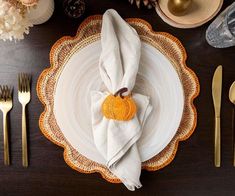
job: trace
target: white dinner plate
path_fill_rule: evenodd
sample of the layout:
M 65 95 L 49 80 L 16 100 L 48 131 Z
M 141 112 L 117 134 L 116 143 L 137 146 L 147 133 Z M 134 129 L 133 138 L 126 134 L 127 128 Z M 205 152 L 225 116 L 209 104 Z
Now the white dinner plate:
M 105 164 L 105 161 L 96 149 L 93 139 L 91 123 L 90 98 L 90 92 L 93 90 L 106 90 L 100 76 L 98 66 L 99 57 L 101 52 L 101 44 L 99 40 L 88 45 L 84 48 L 74 53 L 67 62 L 58 79 L 55 91 L 54 102 L 54 112 L 57 123 L 68 142 L 80 153 L 90 159 L 101 164 Z M 177 132 L 182 117 L 184 106 L 184 94 L 182 85 L 177 73 L 170 61 L 160 52 L 152 46 L 142 42 L 140 65 L 135 87 L 134 92 L 149 96 L 153 109 L 143 128 L 143 133 L 138 142 L 139 151 L 142 161 L 146 161 L 161 152 L 169 143 Z

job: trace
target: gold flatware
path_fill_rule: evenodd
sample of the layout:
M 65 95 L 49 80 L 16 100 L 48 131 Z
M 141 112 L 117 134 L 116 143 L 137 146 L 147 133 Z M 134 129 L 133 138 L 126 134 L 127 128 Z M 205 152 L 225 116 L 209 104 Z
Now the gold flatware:
M 30 101 L 30 83 L 31 79 L 30 75 L 24 73 L 20 73 L 18 77 L 18 99 L 22 106 L 22 164 L 24 167 L 28 167 L 28 161 L 27 142 L 27 134 L 26 119 L 26 115 L 25 110 L 26 106 Z
M 233 107 L 232 122 L 233 138 L 233 165 L 235 168 L 235 81 L 234 81 L 230 88 L 229 93 L 229 97 L 230 101 L 234 104 Z
M 8 120 L 7 116 L 8 112 L 12 109 L 13 104 L 12 103 L 12 89 L 5 85 L 1 86 L 0 87 L 0 108 L 3 114 L 3 128 L 4 146 L 4 164 L 6 165 L 10 165 L 9 150 L 8 132 Z
M 192 2 L 192 0 L 168 0 L 168 5 L 167 3 L 169 11 L 174 15 L 179 16 L 184 15 L 191 4 Z
M 216 167 L 220 167 L 221 163 L 221 136 L 220 119 L 221 103 L 222 85 L 222 67 L 221 65 L 217 67 L 213 77 L 212 86 L 212 93 L 214 106 L 215 114 L 215 129 L 214 154 L 215 157 L 214 162 Z

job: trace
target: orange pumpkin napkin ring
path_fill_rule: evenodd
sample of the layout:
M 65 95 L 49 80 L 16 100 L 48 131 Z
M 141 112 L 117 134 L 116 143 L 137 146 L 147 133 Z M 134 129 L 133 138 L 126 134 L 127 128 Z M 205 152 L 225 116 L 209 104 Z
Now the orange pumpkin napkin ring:
M 137 111 L 137 108 L 134 100 L 133 99 L 131 94 L 127 95 L 128 96 L 123 96 L 123 92 L 124 93 L 128 91 L 128 88 L 121 88 L 121 89 L 117 91 L 114 95 L 111 94 L 107 96 L 102 105 L 102 112 L 104 116 L 108 119 L 111 119 L 121 121 L 128 121 L 132 119 L 135 115 Z

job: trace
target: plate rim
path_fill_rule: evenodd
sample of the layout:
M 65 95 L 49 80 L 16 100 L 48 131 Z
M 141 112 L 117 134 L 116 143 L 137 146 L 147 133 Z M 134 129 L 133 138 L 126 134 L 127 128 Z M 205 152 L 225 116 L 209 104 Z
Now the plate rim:
M 90 24 L 95 20 L 102 21 L 102 15 L 95 15 L 89 17 L 82 22 L 79 27 L 75 36 L 73 37 L 69 36 L 65 36 L 59 39 L 52 47 L 50 53 L 50 67 L 43 70 L 38 79 L 37 86 L 36 88 L 38 97 L 41 102 L 44 106 L 44 109 L 40 116 L 39 121 L 39 125 L 40 129 L 44 136 L 57 145 L 64 148 L 64 154 L 63 152 L 65 162 L 72 168 L 80 172 L 85 173 L 90 173 L 99 172 L 102 176 L 104 178 L 108 181 L 114 183 L 120 183 L 120 180 L 116 178 L 110 178 L 105 172 L 105 167 L 98 169 L 87 170 L 78 167 L 71 161 L 69 157 L 69 153 L 73 148 L 65 141 L 61 142 L 49 134 L 43 122 L 46 115 L 48 115 L 49 109 L 45 99 L 44 93 L 41 86 L 48 78 L 48 74 L 52 71 L 55 65 L 53 61 L 54 53 L 60 49 L 62 43 L 69 40 L 73 41 L 77 39 L 82 39 L 82 34 L 81 36 L 79 32 Z M 150 160 L 146 161 L 141 168 L 150 171 L 154 171 L 162 168 L 169 164 L 175 157 L 179 142 L 187 139 L 191 136 L 194 131 L 196 127 L 197 121 L 197 112 L 195 107 L 193 103 L 194 99 L 199 95 L 200 89 L 199 81 L 196 75 L 186 64 L 187 55 L 185 50 L 183 46 L 179 40 L 175 37 L 168 33 L 164 32 L 154 32 L 150 24 L 142 19 L 136 18 L 129 18 L 125 20 L 130 23 L 138 23 L 142 25 L 149 30 L 151 34 L 165 36 L 175 43 L 177 47 L 178 47 L 182 54 L 182 59 L 181 64 L 183 69 L 187 71 L 195 85 L 194 91 L 190 98 L 189 102 L 189 106 L 192 111 L 193 115 L 193 123 L 190 129 L 184 137 L 177 137 L 174 144 L 174 149 L 172 154 L 163 164 L 159 166 L 157 165 L 151 164 Z
M 186 24 L 180 23 L 176 21 L 175 21 L 165 14 L 165 13 L 161 7 L 159 3 L 156 3 L 155 10 L 162 20 L 168 24 L 169 25 L 178 28 L 186 29 L 191 28 L 195 28 L 200 26 L 204 24 L 214 18 L 218 13 L 221 10 L 223 3 L 224 0 L 220 0 L 219 4 L 217 8 L 209 17 L 205 19 L 200 22 L 199 22 L 192 24 Z

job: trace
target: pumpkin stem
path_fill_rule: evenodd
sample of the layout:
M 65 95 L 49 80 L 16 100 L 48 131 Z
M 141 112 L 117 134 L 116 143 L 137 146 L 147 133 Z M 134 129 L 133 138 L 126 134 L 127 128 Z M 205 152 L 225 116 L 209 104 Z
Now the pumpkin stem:
M 116 96 L 120 95 L 121 98 L 125 98 L 124 97 L 122 94 L 128 91 L 128 88 L 125 87 L 120 89 L 114 94 L 115 98 Z

